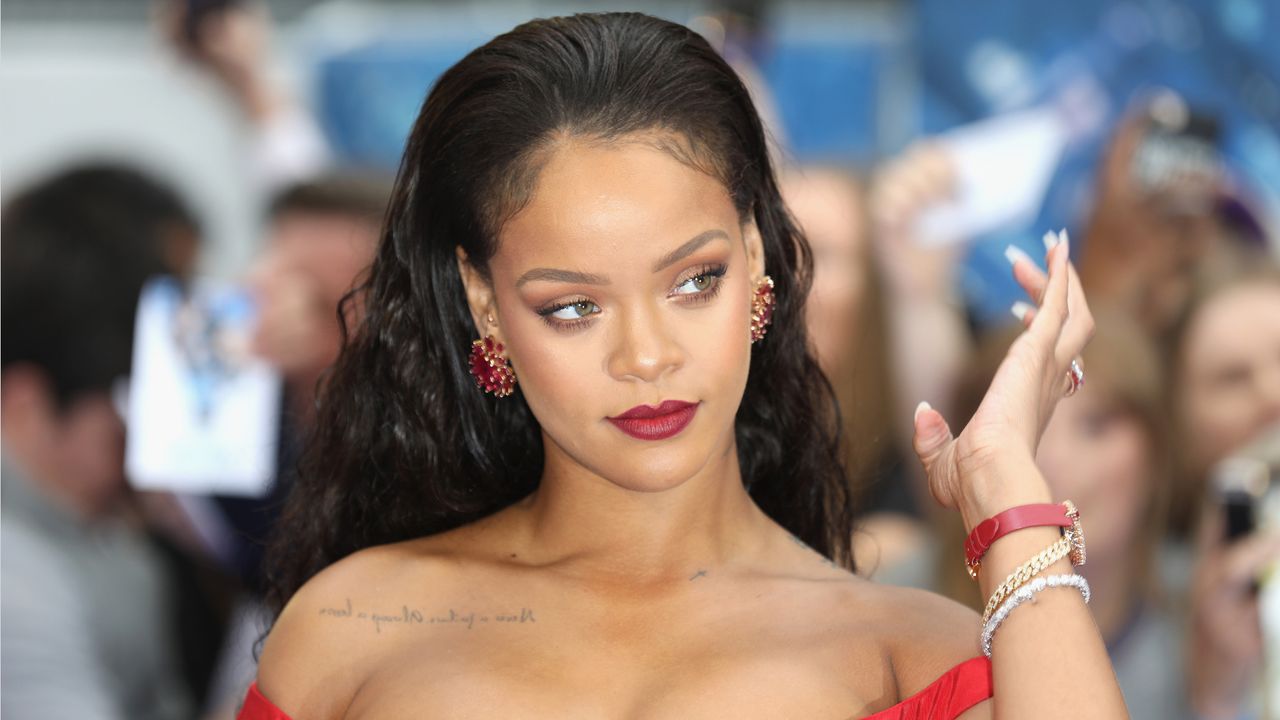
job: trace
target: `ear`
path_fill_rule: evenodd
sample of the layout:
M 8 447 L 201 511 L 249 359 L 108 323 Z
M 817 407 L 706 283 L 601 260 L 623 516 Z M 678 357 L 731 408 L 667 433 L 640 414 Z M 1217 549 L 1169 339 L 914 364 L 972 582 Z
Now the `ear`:
M 748 219 L 742 224 L 742 234 L 744 243 L 749 274 L 753 287 L 763 276 L 766 272 L 762 238 L 755 217 L 754 207 L 748 214 Z
M 480 338 L 493 334 L 497 340 L 502 341 L 498 330 L 496 301 L 491 284 L 469 261 L 467 254 L 462 247 L 458 245 L 456 252 L 458 269 L 463 283 L 473 323 Z

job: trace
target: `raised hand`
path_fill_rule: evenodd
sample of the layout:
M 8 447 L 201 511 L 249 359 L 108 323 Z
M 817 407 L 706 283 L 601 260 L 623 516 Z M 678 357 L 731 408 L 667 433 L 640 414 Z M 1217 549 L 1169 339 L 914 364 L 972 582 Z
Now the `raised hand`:
M 931 495 L 945 507 L 960 509 L 969 528 L 988 515 L 1017 503 L 1048 501 L 1048 491 L 1041 476 L 1033 470 L 1035 452 L 1042 433 L 1056 405 L 1071 387 L 1069 370 L 1092 335 L 1095 326 L 1077 276 L 1069 261 L 1069 245 L 1065 233 L 1046 235 L 1048 274 L 1040 270 L 1029 258 L 1013 249 L 1010 253 L 1015 278 L 1037 305 L 1016 304 L 1014 310 L 1027 328 L 1009 349 L 975 415 L 958 435 L 953 435 L 944 417 L 923 402 L 916 413 L 913 445 L 926 470 Z
M 868 206 L 876 249 L 875 256 L 885 280 L 886 289 L 898 302 L 922 299 L 948 301 L 951 290 L 953 272 L 965 245 L 959 242 L 924 245 L 918 235 L 918 222 L 924 212 L 954 198 L 956 169 L 952 157 L 934 141 L 925 140 L 914 144 L 877 171 L 871 184 Z
M 255 3 L 228 3 L 196 18 L 196 32 L 194 38 L 188 34 L 187 25 L 191 20 L 186 16 L 191 9 L 188 3 L 169 0 L 156 5 L 153 21 L 159 32 L 180 54 L 216 78 L 250 119 L 260 121 L 274 112 L 283 101 L 267 76 L 267 70 L 271 41 L 270 19 L 266 6 Z

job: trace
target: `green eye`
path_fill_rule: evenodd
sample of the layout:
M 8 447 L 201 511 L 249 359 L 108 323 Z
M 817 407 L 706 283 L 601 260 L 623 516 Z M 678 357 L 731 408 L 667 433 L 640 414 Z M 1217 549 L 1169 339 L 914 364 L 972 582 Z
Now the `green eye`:
M 704 274 L 695 276 L 684 283 L 677 289 L 677 294 L 688 294 L 704 292 L 714 284 L 715 277 L 709 274 Z
M 592 314 L 598 313 L 600 309 L 594 302 L 588 301 L 581 301 L 561 307 L 550 314 L 551 317 L 562 320 L 573 320 L 582 318 Z

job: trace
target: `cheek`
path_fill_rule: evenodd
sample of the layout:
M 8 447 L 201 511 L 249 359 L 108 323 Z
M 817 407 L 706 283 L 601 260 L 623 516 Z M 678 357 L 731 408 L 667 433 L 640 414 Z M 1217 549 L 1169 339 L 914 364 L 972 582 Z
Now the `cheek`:
M 1119 504 L 1128 506 L 1129 514 L 1137 514 L 1137 510 L 1146 499 L 1152 471 L 1150 445 L 1143 430 L 1136 424 L 1124 423 L 1106 433 L 1099 444 L 1098 452 L 1100 463 L 1099 480 L 1105 492 Z
M 600 421 L 607 396 L 602 394 L 603 384 L 601 357 L 604 349 L 598 338 L 589 332 L 559 333 L 550 328 L 535 314 L 519 307 L 516 312 L 525 317 L 514 318 L 504 317 L 502 323 L 509 358 L 515 371 L 518 384 L 535 417 L 544 428 L 561 438 L 562 442 L 571 443 L 579 433 L 571 430 L 593 420 Z M 557 428 L 570 428 L 568 432 L 556 432 Z
M 1203 387 L 1194 392 L 1187 409 L 1188 417 L 1188 439 L 1196 456 L 1206 463 L 1214 462 L 1229 452 L 1247 436 L 1251 418 L 1251 400 L 1246 394 L 1237 392 L 1215 392 Z
M 1145 433 L 1137 425 L 1125 425 L 1108 433 L 1098 447 L 1099 459 L 1095 492 L 1089 502 L 1098 520 L 1094 527 L 1101 527 L 1105 537 L 1114 538 L 1114 544 L 1129 543 L 1140 530 L 1145 508 L 1154 500 L 1151 487 L 1152 479 L 1151 452 Z

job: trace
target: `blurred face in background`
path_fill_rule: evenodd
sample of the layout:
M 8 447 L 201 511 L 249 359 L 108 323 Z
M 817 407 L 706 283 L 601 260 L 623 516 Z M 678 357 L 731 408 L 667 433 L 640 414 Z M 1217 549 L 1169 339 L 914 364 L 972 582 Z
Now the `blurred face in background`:
M 107 513 L 121 499 L 126 488 L 124 473 L 125 427 L 108 393 L 84 392 L 60 407 L 47 375 L 33 365 L 20 363 L 5 369 L 1 399 L 5 453 L 15 458 L 24 471 L 30 473 L 46 491 L 55 495 L 60 502 L 85 519 Z
M 1154 445 L 1147 427 L 1136 414 L 1122 406 L 1102 382 L 1092 382 L 1068 401 L 1059 403 L 1041 441 L 1036 462 L 1045 474 L 1054 497 L 1073 500 L 1085 521 L 1087 543 L 1099 558 L 1122 557 L 1141 531 L 1152 490 Z
M 782 184 L 784 199 L 811 245 L 814 257 L 814 283 L 806 304 L 808 334 L 823 370 L 831 377 L 847 359 L 839 356 L 850 346 L 849 341 L 860 330 L 857 326 L 858 311 L 866 293 L 866 256 L 865 213 L 857 181 L 848 175 L 833 170 L 814 168 L 784 176 Z
M 1193 467 L 1202 472 L 1248 442 L 1264 429 L 1280 421 L 1280 282 L 1257 280 L 1240 284 L 1217 293 L 1196 312 L 1186 331 L 1180 351 L 1181 424 Z
M 373 260 L 379 233 L 378 225 L 365 218 L 336 214 L 290 211 L 278 216 L 273 222 L 264 252 L 251 271 L 251 283 L 260 302 L 260 322 L 254 341 L 256 352 L 282 370 L 286 376 L 316 372 L 334 363 L 340 349 L 341 331 L 337 316 L 339 301 Z

